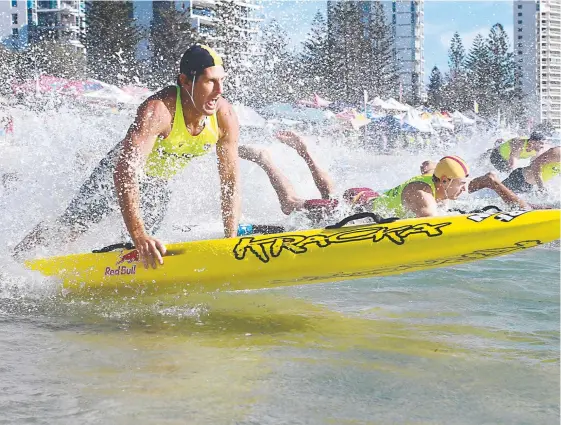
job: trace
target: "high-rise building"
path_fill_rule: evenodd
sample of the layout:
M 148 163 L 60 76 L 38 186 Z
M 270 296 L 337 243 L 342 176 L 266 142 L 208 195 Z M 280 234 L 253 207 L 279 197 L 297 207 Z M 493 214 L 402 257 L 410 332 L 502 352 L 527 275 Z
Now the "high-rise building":
M 403 88 L 404 95 L 407 94 L 409 98 L 421 99 L 425 96 L 424 83 L 424 0 L 417 1 L 403 0 L 394 0 L 391 2 L 383 2 L 388 14 L 391 18 L 394 35 L 396 54 L 396 59 L 399 65 L 400 75 L 400 82 Z
M 156 1 L 134 0 L 134 15 L 139 25 L 148 30 L 159 19 L 159 9 L 174 7 L 180 10 L 187 10 L 190 17 L 192 26 L 200 33 L 206 36 L 207 39 L 211 41 L 215 40 L 218 21 L 216 10 L 217 5 L 221 0 L 194 0 Z M 262 8 L 258 0 L 236 0 L 235 3 L 239 10 L 239 22 L 236 22 L 235 29 L 241 36 L 252 38 L 258 34 L 259 30 L 259 26 L 263 19 L 259 14 Z M 139 59 L 146 59 L 150 57 L 150 48 L 148 40 L 146 39 L 139 44 L 138 55 Z M 256 43 L 247 43 L 249 51 L 247 53 L 250 55 L 257 53 Z M 221 50 L 218 45 L 217 50 Z
M 561 130 L 561 0 L 515 0 L 513 4 L 514 10 L 514 52 L 518 78 L 517 83 L 525 96 L 524 101 L 533 120 L 538 122 L 549 121 L 557 128 Z
M 36 25 L 34 31 L 30 34 L 34 37 L 50 37 L 59 41 L 63 41 L 74 47 L 79 51 L 83 51 L 84 47 L 80 40 L 81 35 L 85 32 L 86 27 L 85 18 L 85 2 L 81 0 L 38 0 L 36 9 L 37 19 Z
M 28 44 L 30 27 L 37 23 L 36 0 L 10 0 L 8 1 L 0 1 L 0 42 L 6 46 L 12 48 L 21 48 Z
M 54 39 L 67 43 L 82 52 L 85 48 L 80 41 L 80 36 L 85 30 L 85 16 L 84 12 L 85 2 L 81 0 L 10 0 L 8 1 L 0 1 L 0 38 L 2 43 L 10 47 L 21 48 L 31 41 L 47 38 Z
M 415 100 L 425 98 L 424 79 L 424 0 L 373 0 L 382 2 L 386 16 L 386 21 L 391 27 L 393 32 L 395 59 L 399 67 L 400 90 L 405 98 Z M 337 1 L 328 1 L 328 28 L 333 28 L 336 23 L 332 21 L 338 18 L 331 12 L 331 7 Z M 361 12 L 367 17 L 371 12 L 372 1 L 359 1 Z

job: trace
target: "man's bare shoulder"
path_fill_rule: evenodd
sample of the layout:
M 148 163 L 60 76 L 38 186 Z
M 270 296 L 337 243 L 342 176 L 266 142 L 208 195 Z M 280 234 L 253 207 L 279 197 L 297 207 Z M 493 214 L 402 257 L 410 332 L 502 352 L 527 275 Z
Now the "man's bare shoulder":
M 216 114 L 219 128 L 223 136 L 232 132 L 230 130 L 239 128 L 239 125 L 236 112 L 230 102 L 225 99 L 221 97 L 218 101 L 217 106 L 217 110 Z
M 220 97 L 217 102 L 217 116 L 226 117 L 230 115 L 234 115 L 235 117 L 235 112 L 233 107 L 232 105 L 229 101 L 222 97 Z
M 141 119 L 156 118 L 163 120 L 171 119 L 172 113 L 172 109 L 174 108 L 176 95 L 176 90 L 174 86 L 169 86 L 160 90 L 149 97 L 140 105 L 137 111 L 137 117 Z
M 418 181 L 416 182 L 412 182 L 407 185 L 403 190 L 403 195 L 411 195 L 415 194 L 419 195 L 421 191 L 422 192 L 433 194 L 431 186 L 427 183 Z
M 176 86 L 166 86 L 153 94 L 145 100 L 148 101 L 160 101 L 166 103 L 170 102 L 175 102 L 176 96 L 177 91 Z

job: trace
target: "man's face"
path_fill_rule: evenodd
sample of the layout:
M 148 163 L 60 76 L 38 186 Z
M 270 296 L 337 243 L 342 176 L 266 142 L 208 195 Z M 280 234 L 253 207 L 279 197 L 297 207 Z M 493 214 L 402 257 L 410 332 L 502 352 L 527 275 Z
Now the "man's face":
M 455 200 L 459 198 L 459 197 L 467 188 L 468 182 L 469 184 L 469 179 L 465 178 L 461 179 L 457 178 L 455 179 L 451 179 L 443 178 L 441 182 L 444 188 L 447 198 L 451 200 Z
M 220 98 L 223 92 L 223 86 L 225 75 L 224 67 L 220 66 L 207 67 L 201 75 L 195 77 L 193 82 L 188 82 L 185 88 L 192 95 L 194 104 L 197 110 L 208 116 L 212 115 L 216 112 L 218 99 Z

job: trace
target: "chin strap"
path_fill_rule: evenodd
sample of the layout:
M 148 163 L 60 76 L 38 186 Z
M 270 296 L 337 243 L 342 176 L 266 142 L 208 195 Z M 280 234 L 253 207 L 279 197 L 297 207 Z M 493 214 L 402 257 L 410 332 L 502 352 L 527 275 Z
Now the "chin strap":
M 200 112 L 196 105 L 194 101 L 194 88 L 196 79 L 196 75 L 193 75 L 193 76 L 191 92 L 190 94 L 188 90 L 187 93 L 190 98 L 195 109 L 200 113 Z

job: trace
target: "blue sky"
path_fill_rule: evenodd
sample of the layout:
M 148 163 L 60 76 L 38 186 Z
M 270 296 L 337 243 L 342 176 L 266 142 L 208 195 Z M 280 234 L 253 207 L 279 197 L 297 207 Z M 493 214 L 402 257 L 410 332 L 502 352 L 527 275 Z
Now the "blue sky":
M 513 8 L 511 0 L 493 1 L 483 0 L 461 1 L 447 1 L 425 0 L 425 75 L 427 80 L 431 70 L 436 65 L 444 72 L 447 68 L 447 51 L 454 32 L 459 31 L 467 51 L 478 32 L 486 37 L 492 25 L 501 22 L 512 40 L 513 20 Z M 291 39 L 291 48 L 298 48 L 301 41 L 305 39 L 310 27 L 314 15 L 319 9 L 325 13 L 326 2 L 315 0 L 300 0 L 296 1 L 288 0 L 263 0 L 264 14 L 267 20 L 276 19 L 288 33 Z

